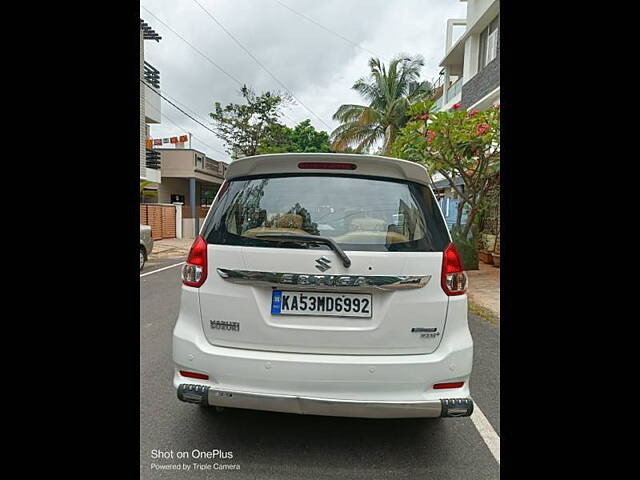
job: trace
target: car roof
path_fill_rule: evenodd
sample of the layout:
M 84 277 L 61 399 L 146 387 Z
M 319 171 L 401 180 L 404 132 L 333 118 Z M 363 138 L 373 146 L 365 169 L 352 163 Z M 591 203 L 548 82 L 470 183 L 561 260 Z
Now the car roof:
M 230 163 L 225 176 L 228 179 L 247 176 L 286 173 L 335 173 L 351 175 L 361 175 L 374 176 L 406 180 L 422 184 L 429 185 L 429 177 L 426 169 L 421 165 L 414 162 L 393 158 L 374 155 L 330 153 L 280 153 L 278 154 L 269 154 L 246 157 L 234 160 Z M 346 162 L 355 164 L 357 168 L 353 170 L 299 169 L 298 162 Z

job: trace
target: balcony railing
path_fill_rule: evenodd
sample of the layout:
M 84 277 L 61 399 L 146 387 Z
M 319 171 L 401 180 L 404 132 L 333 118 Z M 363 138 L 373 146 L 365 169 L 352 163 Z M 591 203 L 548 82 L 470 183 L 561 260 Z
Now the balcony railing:
M 156 170 L 160 170 L 161 166 L 160 153 L 161 152 L 146 148 L 146 167 L 152 169 Z
M 432 107 L 432 111 L 435 112 L 439 111 L 441 110 L 443 105 L 444 97 L 441 95 L 436 101 Z
M 160 89 L 160 72 L 154 67 L 145 61 L 144 64 L 144 81 L 148 84 L 152 86 L 157 89 Z
M 447 89 L 446 101 L 448 102 L 456 96 L 460 94 L 461 93 L 462 85 L 462 77 L 459 77 L 456 81 L 456 82 L 449 86 L 448 91 Z

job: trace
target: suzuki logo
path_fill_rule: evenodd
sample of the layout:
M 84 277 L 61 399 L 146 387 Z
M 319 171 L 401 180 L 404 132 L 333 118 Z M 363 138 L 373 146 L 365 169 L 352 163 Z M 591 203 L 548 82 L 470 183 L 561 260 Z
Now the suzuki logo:
M 316 268 L 323 272 L 331 268 L 331 261 L 325 257 L 324 256 L 317 259 L 316 260 L 316 264 L 317 262 Z

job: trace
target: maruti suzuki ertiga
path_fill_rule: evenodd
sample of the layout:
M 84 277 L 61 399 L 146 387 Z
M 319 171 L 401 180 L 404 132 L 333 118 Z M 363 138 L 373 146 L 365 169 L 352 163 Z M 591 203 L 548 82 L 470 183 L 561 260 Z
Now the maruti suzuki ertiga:
M 364 417 L 454 417 L 470 415 L 473 409 L 469 388 L 473 345 L 467 322 L 467 279 L 423 167 L 413 162 L 368 155 L 318 154 L 272 154 L 234 160 L 184 264 L 180 311 L 173 335 L 174 383 L 180 400 L 205 406 L 230 407 L 307 414 Z

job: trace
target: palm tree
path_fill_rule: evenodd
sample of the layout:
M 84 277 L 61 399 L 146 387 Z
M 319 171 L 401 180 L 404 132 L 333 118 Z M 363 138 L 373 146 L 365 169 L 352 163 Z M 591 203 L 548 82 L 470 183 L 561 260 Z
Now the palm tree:
M 333 150 L 340 151 L 353 144 L 357 152 L 367 149 L 380 140 L 384 139 L 382 151 L 386 155 L 398 132 L 406 123 L 408 119 L 406 113 L 408 106 L 418 101 L 426 99 L 432 92 L 432 85 L 427 81 L 419 81 L 420 68 L 424 65 L 424 58 L 419 55 L 412 57 L 405 55 L 400 55 L 390 61 L 388 69 L 376 58 L 371 58 L 369 62 L 371 74 L 356 81 L 352 88 L 362 95 L 368 102 L 368 106 L 349 104 L 341 105 L 332 118 L 342 123 L 331 134 Z

